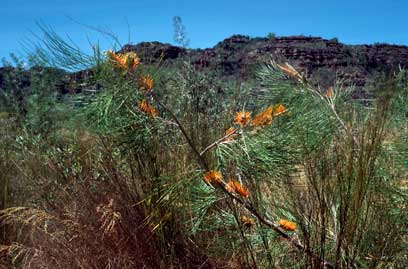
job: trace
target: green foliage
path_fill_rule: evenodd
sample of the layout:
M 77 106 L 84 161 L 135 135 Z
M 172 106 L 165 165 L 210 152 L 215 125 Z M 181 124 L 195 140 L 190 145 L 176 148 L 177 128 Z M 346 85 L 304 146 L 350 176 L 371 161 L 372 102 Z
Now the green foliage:
M 339 43 L 339 41 L 337 37 L 333 37 L 335 38 L 332 38 L 328 41 L 335 43 Z
M 56 85 L 61 79 L 64 73 L 59 70 L 37 67 L 26 70 L 19 66 L 15 67 L 8 66 L 5 73 L 3 86 L 0 93 L 0 110 L 6 113 L 13 118 L 15 122 L 19 127 L 24 128 L 35 134 L 47 134 L 57 129 L 62 127 L 62 122 L 68 119 L 71 113 L 70 106 L 63 102 L 61 94 L 56 89 Z
M 214 75 L 197 72 L 190 63 L 181 63 L 177 69 L 139 65 L 134 72 L 119 68 L 95 47 L 94 56 L 87 56 L 45 28 L 46 44 L 33 59 L 73 69 L 83 66 L 92 67 L 85 83 L 97 85 L 98 92 L 91 97 L 79 94 L 76 98 L 82 102 L 78 108 L 69 107 L 65 101 L 74 99 L 60 96 L 54 89 L 64 71 L 41 67 L 27 70 L 20 66 L 10 69 L 1 97 L 0 122 L 5 123 L 0 128 L 1 207 L 13 207 L 0 211 L 1 234 L 0 261 L 7 266 L 34 268 L 105 268 L 160 267 L 193 268 L 204 266 L 239 268 L 322 268 L 321 261 L 327 261 L 337 268 L 403 268 L 407 264 L 406 209 L 408 198 L 404 186 L 408 168 L 407 73 L 403 70 L 397 78 L 378 83 L 379 90 L 388 94 L 379 95 L 375 103 L 365 106 L 350 98 L 351 88 L 343 89 L 339 84 L 326 93 L 273 62 L 262 67 L 257 73 L 257 81 L 245 84 L 221 81 Z M 240 126 L 233 122 L 235 111 L 252 111 L 252 118 L 271 106 L 275 107 L 280 104 L 286 109 L 264 126 L 257 126 L 253 122 Z M 225 182 L 233 178 L 249 191 L 248 198 L 223 184 L 207 183 L 202 180 L 205 170 L 219 170 Z M 140 89 L 140 78 L 148 74 L 152 76 L 155 86 L 147 92 Z M 298 225 L 295 231 L 286 231 L 278 227 L 280 219 L 290 220 Z M 146 113 L 139 104 L 144 100 L 157 109 L 158 115 Z M 225 130 L 234 127 L 235 135 L 225 140 Z M 23 81 L 28 71 L 31 79 Z
M 266 37 L 267 37 L 267 39 L 271 42 L 275 42 L 276 40 L 276 34 L 272 32 L 268 33 Z
M 89 55 L 83 52 L 83 50 L 77 46 L 70 40 L 66 40 L 56 33 L 52 28 L 41 23 L 36 24 L 43 36 L 34 35 L 34 37 L 25 41 L 24 45 L 29 64 L 32 66 L 49 66 L 70 71 L 78 71 L 93 68 L 99 64 L 103 58 L 98 45 L 92 46 L 93 55 Z M 113 38 L 114 44 L 118 41 Z

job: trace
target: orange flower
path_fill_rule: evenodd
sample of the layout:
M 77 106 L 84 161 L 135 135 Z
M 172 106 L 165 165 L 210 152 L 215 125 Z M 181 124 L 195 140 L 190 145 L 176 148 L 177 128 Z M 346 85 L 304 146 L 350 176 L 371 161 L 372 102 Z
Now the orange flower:
M 281 114 L 286 112 L 286 108 L 284 106 L 280 104 L 275 110 L 273 113 L 273 116 L 277 116 Z
M 263 127 L 272 123 L 273 117 L 274 117 L 286 112 L 286 108 L 282 105 L 277 106 L 279 107 L 274 106 L 270 106 L 263 111 L 257 114 L 253 119 L 251 124 L 254 126 L 259 126 Z
M 147 100 L 141 100 L 143 101 L 139 102 L 139 107 L 142 111 L 146 113 L 148 110 L 148 108 L 149 104 L 145 101 Z
M 231 127 L 225 131 L 225 136 L 229 136 L 224 140 L 228 142 L 229 141 L 230 141 L 237 136 L 236 132 L 235 134 L 236 130 L 234 127 Z
M 279 226 L 288 231 L 295 231 L 296 229 L 296 224 L 290 221 L 283 219 L 282 219 L 278 221 L 279 225 Z
M 242 216 L 241 219 L 241 221 L 244 225 L 245 226 L 249 228 L 255 225 L 255 221 L 251 218 L 246 216 Z
M 110 60 L 116 65 L 121 68 L 125 68 L 126 63 L 125 62 L 123 58 L 123 55 L 119 53 L 117 54 L 111 50 L 109 50 L 108 52 L 107 50 L 107 55 Z
M 110 50 L 107 53 L 108 58 L 118 67 L 120 68 L 120 69 L 133 71 L 137 66 L 139 63 L 139 59 L 136 53 L 134 52 L 128 52 L 124 54 L 114 52 Z
M 272 118 L 273 106 L 270 106 L 263 111 L 257 114 L 253 119 L 251 124 L 255 126 L 264 126 L 268 125 L 272 123 Z
M 146 91 L 150 91 L 153 87 L 153 80 L 151 76 L 149 75 L 144 75 L 146 76 L 142 76 L 139 81 L 139 86 L 142 90 Z
M 248 198 L 249 196 L 249 191 L 243 186 L 238 182 L 235 182 L 235 191 L 240 195 L 245 198 Z
M 205 173 L 203 178 L 205 182 L 210 183 L 214 181 L 217 182 L 221 182 L 222 180 L 222 176 L 220 172 L 214 170 L 210 170 Z
M 241 183 L 235 180 L 231 179 L 230 179 L 228 183 L 225 185 L 225 189 L 230 192 L 234 191 L 236 193 L 245 198 L 248 198 L 249 196 L 249 192 L 245 187 L 241 185 Z
M 136 53 L 134 52 L 127 52 L 126 54 L 122 56 L 123 60 L 125 64 L 126 68 L 130 69 L 130 71 L 133 71 L 139 64 L 139 59 Z
M 236 112 L 235 116 L 234 118 L 236 123 L 242 127 L 249 123 L 249 122 L 251 118 L 251 113 L 246 111 L 242 111 L 240 112 Z
M 149 104 L 146 100 L 141 100 L 143 101 L 139 102 L 139 108 L 144 112 L 148 114 L 153 117 L 156 117 L 158 114 L 158 110 L 157 112 L 156 108 Z
M 232 180 L 228 180 L 230 181 L 224 186 L 226 190 L 230 193 L 234 192 L 234 186 Z

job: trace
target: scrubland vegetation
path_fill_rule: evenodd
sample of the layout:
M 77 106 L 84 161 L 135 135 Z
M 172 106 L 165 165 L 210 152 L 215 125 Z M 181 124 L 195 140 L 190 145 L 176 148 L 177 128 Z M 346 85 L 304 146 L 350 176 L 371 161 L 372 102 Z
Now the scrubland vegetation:
M 25 70 L 18 62 L 13 72 L 6 77 L 0 92 L 0 268 L 407 268 L 408 264 L 408 169 L 408 73 L 404 71 L 379 79 L 372 90 L 375 99 L 369 102 L 350 98 L 353 88 L 343 88 L 340 83 L 327 89 L 316 88 L 289 64 L 273 62 L 259 68 L 256 78 L 249 82 L 223 81 L 211 75 L 194 70 L 188 62 L 179 63 L 178 68 L 168 68 L 164 65 L 143 65 L 135 53 L 101 52 L 95 45 L 93 55 L 87 56 L 50 33 L 48 47 L 36 50 L 31 59 L 33 66 L 29 86 L 21 82 Z M 59 94 L 55 86 L 58 69 L 44 68 L 49 65 L 69 69 L 90 68 L 89 83 L 99 86 L 95 93 Z

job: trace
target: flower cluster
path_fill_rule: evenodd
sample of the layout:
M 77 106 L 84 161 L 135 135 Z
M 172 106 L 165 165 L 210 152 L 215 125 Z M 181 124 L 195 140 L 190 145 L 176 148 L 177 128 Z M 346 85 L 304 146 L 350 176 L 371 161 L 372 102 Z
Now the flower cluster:
M 250 193 L 249 193 L 248 189 L 244 187 L 241 183 L 235 180 L 231 179 L 230 179 L 228 183 L 225 185 L 225 189 L 229 192 L 234 192 L 245 198 L 248 198 Z
M 251 119 L 251 112 L 243 111 L 239 112 L 236 112 L 234 119 L 236 123 L 242 127 L 243 127 L 249 123 Z
M 273 113 L 274 107 L 272 106 L 270 106 L 263 111 L 257 114 L 253 119 L 251 123 L 254 126 L 264 126 L 269 125 L 272 123 L 273 117 Z
M 155 107 L 149 104 L 146 100 L 143 100 L 139 102 L 139 106 L 140 110 L 149 115 L 153 117 L 156 117 L 158 114 L 158 112 Z
M 237 130 L 233 127 L 231 127 L 225 131 L 225 135 L 226 137 L 224 141 L 228 142 L 235 138 L 237 136 L 236 131 Z
M 295 223 L 288 220 L 282 219 L 278 221 L 279 226 L 284 229 L 288 231 L 295 231 L 296 229 L 296 225 Z
M 205 173 L 203 178 L 205 182 L 209 183 L 216 182 L 220 183 L 222 180 L 222 176 L 220 172 L 214 170 L 210 170 Z
M 144 75 L 146 76 L 142 76 L 139 80 L 139 88 L 143 91 L 147 92 L 151 90 L 152 90 L 154 84 L 153 81 L 152 77 L 149 75 Z
M 111 50 L 107 52 L 107 56 L 112 63 L 118 68 L 122 70 L 133 72 L 139 64 L 139 59 L 136 53 L 134 52 L 120 53 L 116 53 Z
M 138 55 L 134 52 L 116 53 L 110 50 L 106 53 L 109 60 L 114 66 L 120 70 L 126 71 L 130 74 L 135 75 L 131 73 L 138 67 L 140 61 Z M 141 76 L 138 80 L 138 87 L 140 91 L 147 92 L 153 89 L 154 82 L 153 84 L 153 78 L 149 74 Z M 141 111 L 153 117 L 158 116 L 158 112 L 156 108 L 150 104 L 145 100 L 139 102 L 138 106 Z
M 245 216 L 243 216 L 240 218 L 241 222 L 245 227 L 250 228 L 254 226 L 255 224 L 255 223 L 254 219 L 251 218 L 244 215 Z
M 270 106 L 261 112 L 259 113 L 251 120 L 251 113 L 246 111 L 237 112 L 234 117 L 235 123 L 236 123 L 240 126 L 243 127 L 249 123 L 253 126 L 263 127 L 271 124 L 273 120 L 273 118 L 282 114 L 286 112 L 287 111 L 285 107 L 282 104 L 275 106 Z

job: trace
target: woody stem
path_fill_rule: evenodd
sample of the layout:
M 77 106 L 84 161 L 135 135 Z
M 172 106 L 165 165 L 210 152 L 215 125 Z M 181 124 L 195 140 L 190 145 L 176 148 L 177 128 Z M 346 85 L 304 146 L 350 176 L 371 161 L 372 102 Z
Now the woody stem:
M 199 163 L 202 168 L 207 171 L 208 169 L 208 165 L 203 157 L 194 145 L 191 139 L 187 133 L 187 132 L 180 121 L 178 119 L 176 115 L 166 106 L 159 100 L 156 94 L 152 91 L 151 90 L 151 95 L 155 102 L 167 112 L 169 113 L 169 114 L 176 123 L 193 152 L 196 156 Z

